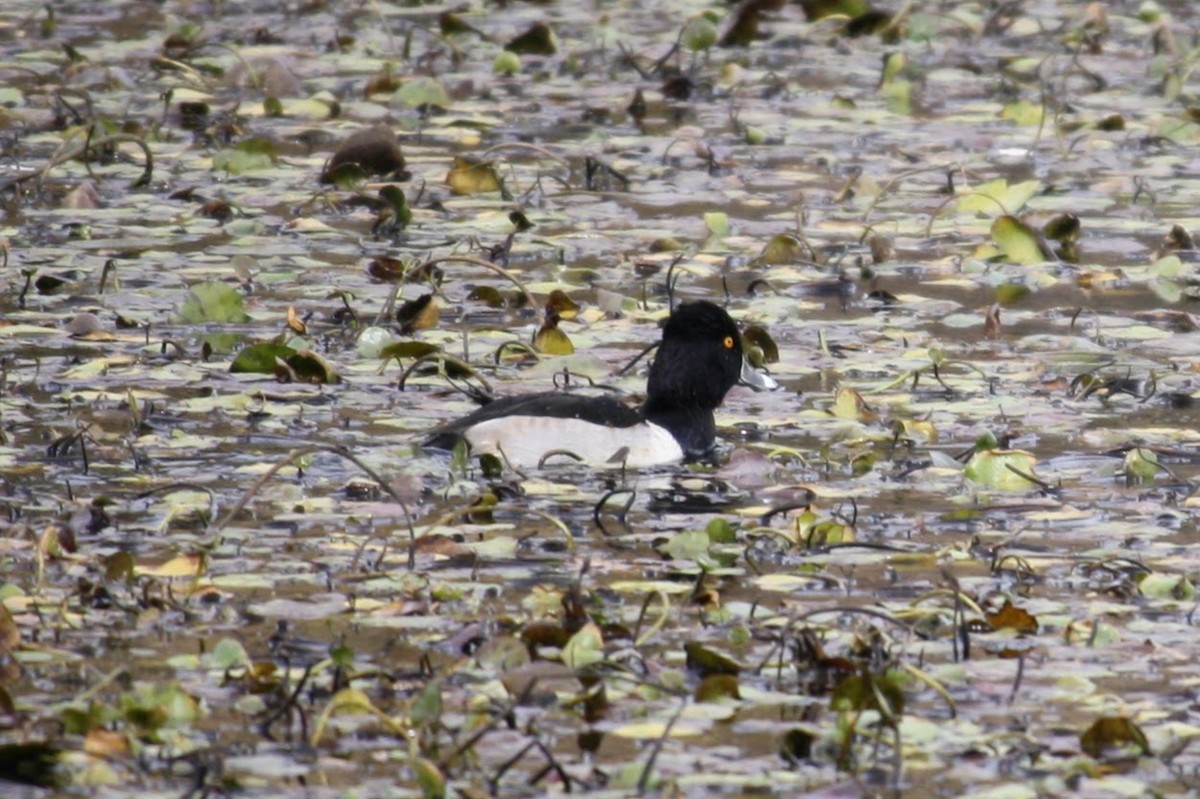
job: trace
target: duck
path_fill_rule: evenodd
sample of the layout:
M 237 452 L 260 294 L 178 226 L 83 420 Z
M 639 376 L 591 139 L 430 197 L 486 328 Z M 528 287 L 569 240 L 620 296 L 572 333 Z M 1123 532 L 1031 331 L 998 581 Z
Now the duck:
M 473 454 L 493 453 L 517 468 L 542 466 L 548 452 L 568 452 L 589 463 L 644 468 L 703 458 L 714 450 L 716 443 L 715 412 L 730 389 L 739 384 L 758 391 L 778 389 L 778 382 L 748 362 L 737 325 L 724 309 L 710 301 L 698 300 L 678 305 L 666 320 L 659 345 L 648 375 L 645 403 L 633 408 L 613 398 L 563 392 L 545 392 L 499 398 L 431 432 L 423 443 L 433 449 L 450 449 L 464 439 Z

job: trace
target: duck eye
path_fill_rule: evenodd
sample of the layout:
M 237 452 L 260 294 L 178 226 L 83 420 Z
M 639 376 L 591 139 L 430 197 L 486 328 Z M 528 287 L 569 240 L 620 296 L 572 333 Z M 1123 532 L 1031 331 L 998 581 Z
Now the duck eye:
M 723 346 L 727 349 L 733 349 L 735 345 L 735 339 L 731 336 L 726 336 L 723 342 Z

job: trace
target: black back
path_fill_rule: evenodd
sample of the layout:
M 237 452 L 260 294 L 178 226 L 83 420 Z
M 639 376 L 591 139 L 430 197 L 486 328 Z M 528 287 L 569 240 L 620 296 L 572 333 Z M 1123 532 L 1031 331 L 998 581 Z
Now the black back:
M 472 425 L 508 416 L 575 418 L 612 427 L 630 427 L 647 420 L 668 430 L 679 442 L 686 456 L 695 457 L 707 453 L 714 446 L 716 434 L 714 410 L 719 407 L 728 391 L 738 382 L 742 367 L 743 353 L 739 331 L 730 316 L 720 307 L 704 300 L 678 306 L 668 319 L 648 378 L 646 403 L 637 411 L 611 398 L 558 392 L 548 392 L 498 399 L 432 432 L 425 445 L 449 450 Z

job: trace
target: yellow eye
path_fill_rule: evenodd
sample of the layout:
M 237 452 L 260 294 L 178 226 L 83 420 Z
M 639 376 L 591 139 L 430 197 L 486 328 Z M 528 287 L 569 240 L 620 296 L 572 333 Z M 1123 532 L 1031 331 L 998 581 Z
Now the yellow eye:
M 733 337 L 729 336 L 726 336 L 723 342 L 724 347 L 727 349 L 733 349 L 735 345 L 735 341 Z

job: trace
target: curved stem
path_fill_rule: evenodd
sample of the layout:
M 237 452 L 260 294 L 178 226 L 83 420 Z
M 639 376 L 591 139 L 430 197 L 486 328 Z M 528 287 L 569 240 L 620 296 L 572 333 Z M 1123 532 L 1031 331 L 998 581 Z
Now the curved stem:
M 489 261 L 474 256 L 464 255 L 448 255 L 427 260 L 421 264 L 419 268 L 427 268 L 442 263 L 455 262 L 472 264 L 487 269 L 512 282 L 523 294 L 529 307 L 536 308 L 536 302 L 533 296 L 521 281 L 509 271 Z

